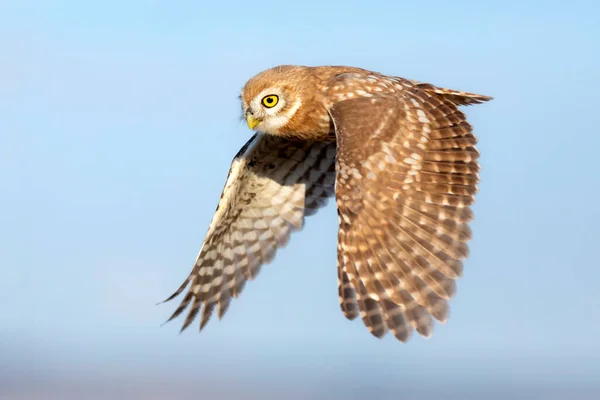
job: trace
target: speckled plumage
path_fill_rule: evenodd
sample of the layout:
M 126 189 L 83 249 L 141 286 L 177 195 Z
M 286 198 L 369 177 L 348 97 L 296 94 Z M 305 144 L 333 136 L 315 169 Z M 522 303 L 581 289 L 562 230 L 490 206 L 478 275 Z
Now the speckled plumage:
M 338 289 L 341 309 L 349 320 L 359 316 L 373 335 L 381 338 L 388 330 L 401 341 L 407 341 L 414 329 L 426 338 L 432 334 L 434 319 L 444 323 L 449 317 L 448 301 L 456 291 L 455 280 L 461 275 L 471 233 L 468 223 L 473 217 L 470 207 L 477 191 L 479 164 L 475 136 L 459 106 L 481 103 L 492 98 L 484 96 L 441 88 L 432 85 L 384 75 L 358 68 L 326 66 L 322 67 L 280 66 L 262 72 L 247 82 L 240 95 L 243 114 L 258 131 L 234 158 L 222 196 L 192 272 L 169 300 L 181 293 L 189 284 L 189 290 L 170 320 L 190 308 L 182 329 L 190 325 L 201 310 L 200 329 L 206 325 L 215 307 L 222 318 L 232 299 L 240 294 L 246 281 L 254 278 L 262 265 L 271 261 L 277 249 L 286 243 L 291 232 L 302 228 L 305 216 L 312 215 L 335 194 L 339 218 L 338 243 Z M 272 107 L 260 102 L 268 95 L 277 97 Z

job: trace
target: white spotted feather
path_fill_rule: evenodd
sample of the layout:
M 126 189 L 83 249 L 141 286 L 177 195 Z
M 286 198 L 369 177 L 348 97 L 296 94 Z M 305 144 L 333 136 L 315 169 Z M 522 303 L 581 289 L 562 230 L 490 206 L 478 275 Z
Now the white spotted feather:
M 291 232 L 302 229 L 305 216 L 314 214 L 334 194 L 335 170 L 335 143 L 296 141 L 257 133 L 246 144 L 234 159 L 219 203 L 192 271 L 176 292 L 165 301 L 169 301 L 178 295 L 189 285 L 188 292 L 169 320 L 174 319 L 192 304 L 181 330 L 187 328 L 202 310 L 200 329 L 206 325 L 216 304 L 218 316 L 222 317 L 229 306 L 231 297 L 239 297 L 247 280 L 255 279 L 262 265 L 270 263 L 278 249 L 286 244 Z

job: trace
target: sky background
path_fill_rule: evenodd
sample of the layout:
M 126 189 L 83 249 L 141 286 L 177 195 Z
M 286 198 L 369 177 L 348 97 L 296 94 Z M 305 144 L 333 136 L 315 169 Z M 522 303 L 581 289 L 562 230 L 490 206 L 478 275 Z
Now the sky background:
M 600 349 L 599 180 L 600 3 L 593 1 L 333 1 L 275 2 L 221 1 L 1 1 L 0 7 L 0 398 L 47 398 L 235 398 L 437 398 L 591 398 L 600 395 Z M 221 322 L 215 318 L 200 335 L 195 324 L 180 335 L 181 319 L 160 327 L 178 303 L 154 305 L 172 293 L 189 273 L 219 198 L 232 157 L 252 134 L 239 120 L 238 92 L 249 77 L 277 64 L 346 64 L 496 97 L 494 101 L 465 110 L 479 138 L 482 168 L 470 253 L 448 323 L 427 341 L 415 335 L 409 344 L 402 344 L 389 335 L 381 341 L 371 336 L 360 321 L 348 322 L 338 308 L 336 272 L 336 215 L 334 203 L 306 221 L 306 225 L 246 289 Z

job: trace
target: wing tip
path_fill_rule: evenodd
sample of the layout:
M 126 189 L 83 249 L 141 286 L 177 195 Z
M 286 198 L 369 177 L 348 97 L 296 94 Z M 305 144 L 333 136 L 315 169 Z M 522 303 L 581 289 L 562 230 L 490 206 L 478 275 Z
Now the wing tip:
M 154 305 L 160 305 L 172 300 L 182 293 L 189 283 L 191 279 L 191 273 L 186 279 L 174 293 L 164 300 L 157 303 Z

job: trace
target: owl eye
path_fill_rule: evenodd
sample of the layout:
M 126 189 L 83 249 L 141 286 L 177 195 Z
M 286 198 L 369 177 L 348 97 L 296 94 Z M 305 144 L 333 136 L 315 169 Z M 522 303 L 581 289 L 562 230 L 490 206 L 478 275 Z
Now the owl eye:
M 278 100 L 279 100 L 277 95 L 269 95 L 264 97 L 263 98 L 261 102 L 262 102 L 263 106 L 270 108 L 274 107 L 278 102 Z

